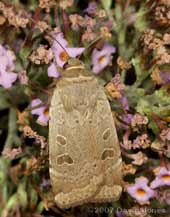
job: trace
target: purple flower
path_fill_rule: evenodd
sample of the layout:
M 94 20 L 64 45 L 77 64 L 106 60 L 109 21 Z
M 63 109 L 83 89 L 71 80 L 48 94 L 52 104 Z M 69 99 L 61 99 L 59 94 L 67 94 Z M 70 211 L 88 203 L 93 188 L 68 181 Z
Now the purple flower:
M 15 67 L 14 62 L 15 58 L 11 51 L 9 50 L 8 50 L 1 45 L 0 46 L 0 77 L 0 85 L 1 85 L 5 88 L 9 88 L 11 87 L 13 82 L 17 79 L 17 74 L 13 72 L 13 71 Z
M 51 185 L 51 181 L 52 180 L 43 178 L 42 183 L 41 182 L 40 187 L 42 190 L 50 187 Z
M 161 72 L 159 73 L 161 78 L 164 84 L 165 83 L 169 83 L 170 81 L 170 72 Z
M 123 122 L 127 123 L 127 125 L 130 124 L 133 116 L 132 114 L 122 114 L 121 119 L 122 117 Z
M 124 110 L 129 110 L 129 105 L 127 97 L 124 95 L 122 95 L 122 96 L 119 100 Z
M 55 56 L 56 62 L 60 67 L 63 67 L 66 62 L 68 61 L 69 57 L 75 58 L 76 57 L 81 54 L 83 53 L 81 52 L 83 52 L 85 48 L 82 47 L 78 48 L 72 48 L 68 47 L 68 43 L 67 42 L 64 38 L 62 33 L 58 33 L 55 37 L 56 40 L 54 40 L 52 48 Z
M 28 79 L 27 73 L 24 69 L 23 71 L 19 72 L 18 77 L 21 84 L 26 85 L 28 84 L 29 77 Z
M 126 217 L 126 215 L 123 210 L 119 210 L 121 211 L 116 211 L 115 215 L 116 213 L 116 217 Z
M 99 50 L 95 48 L 93 51 L 92 56 L 92 64 L 93 66 L 92 71 L 96 74 L 97 74 L 105 68 L 110 62 L 111 58 L 111 54 L 115 53 L 116 52 L 116 48 L 107 43 L 103 46 L 102 50 Z
M 84 11 L 86 12 L 90 15 L 94 14 L 96 12 L 97 6 L 96 2 L 89 2 L 88 6 Z
M 121 120 L 125 123 L 121 123 L 119 127 L 121 128 L 119 129 L 126 129 L 127 130 L 128 129 L 132 119 L 133 115 L 128 113 L 124 114 L 121 115 Z
M 164 167 L 160 167 L 156 173 L 156 177 L 151 183 L 151 188 L 153 188 L 153 189 L 158 187 L 163 186 L 165 185 L 170 186 L 170 170 L 168 170 Z
M 56 67 L 56 66 L 53 62 L 48 68 L 48 76 L 51 77 L 55 77 L 56 78 L 60 77 L 60 74 Z
M 166 141 L 170 141 L 170 128 L 166 128 L 162 130 L 160 134 L 161 139 L 165 142 Z
M 153 191 L 148 185 L 148 179 L 144 177 L 140 177 L 136 179 L 135 180 L 135 184 L 130 184 L 132 185 L 127 186 L 127 191 L 132 197 L 136 199 L 138 203 L 143 204 L 147 204 L 149 203 L 149 199 L 154 197 L 155 195 L 154 189 Z
M 47 125 L 49 119 L 49 115 L 47 106 L 41 106 L 42 102 L 41 100 L 37 98 L 37 99 L 32 100 L 31 104 L 31 108 L 32 108 L 31 114 L 36 115 L 38 115 L 37 123 L 44 126 Z

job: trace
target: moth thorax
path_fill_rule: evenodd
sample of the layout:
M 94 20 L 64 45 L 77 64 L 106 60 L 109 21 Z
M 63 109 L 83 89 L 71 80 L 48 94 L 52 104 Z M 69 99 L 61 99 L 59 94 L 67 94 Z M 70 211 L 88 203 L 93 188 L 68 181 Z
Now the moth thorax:
M 66 64 L 64 68 L 65 68 L 62 73 L 64 78 L 71 78 L 78 79 L 82 77 L 87 77 L 91 76 L 89 72 L 85 67 L 85 66 L 80 60 L 76 59 L 70 59 L 67 64 Z
M 85 68 L 83 63 L 79 60 L 75 58 L 72 58 L 71 60 L 70 58 L 66 66 L 66 70 L 68 71 L 74 69 L 84 69 Z
M 84 69 L 86 68 L 82 65 L 77 65 L 73 66 L 70 66 L 65 69 L 68 71 L 74 69 Z

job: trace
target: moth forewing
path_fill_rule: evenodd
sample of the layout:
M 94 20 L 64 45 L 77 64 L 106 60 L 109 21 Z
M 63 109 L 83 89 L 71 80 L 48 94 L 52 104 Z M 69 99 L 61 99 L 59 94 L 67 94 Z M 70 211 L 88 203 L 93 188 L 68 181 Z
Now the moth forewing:
M 63 72 L 63 76 L 58 82 L 52 98 L 50 110 L 49 135 L 49 148 L 50 174 L 53 190 L 55 197 L 55 201 L 59 207 L 66 208 L 90 202 L 105 202 L 117 200 L 119 199 L 122 189 L 121 185 L 122 181 L 122 164 L 119 145 L 116 131 L 110 107 L 103 89 L 98 83 L 97 79 L 84 69 L 83 65 L 71 65 Z

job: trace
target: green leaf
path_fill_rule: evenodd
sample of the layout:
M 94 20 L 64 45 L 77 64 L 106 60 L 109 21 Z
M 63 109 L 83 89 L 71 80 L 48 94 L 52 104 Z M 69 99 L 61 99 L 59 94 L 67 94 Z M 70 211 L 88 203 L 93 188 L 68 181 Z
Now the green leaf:
M 135 28 L 141 32 L 145 30 L 147 28 L 148 24 L 147 20 L 146 19 L 146 14 L 147 12 L 145 8 L 143 7 L 141 8 L 140 9 L 136 15 Z
M 41 201 L 38 205 L 36 209 L 36 212 L 40 214 L 43 212 L 44 208 L 43 202 Z
M 10 96 L 9 98 L 9 92 L 3 88 L 0 88 L 0 110 L 7 109 L 10 105 L 9 100 Z
M 160 132 L 160 131 L 156 123 L 155 124 L 155 120 L 154 122 L 150 117 L 149 121 L 148 128 L 152 130 L 155 135 L 159 134 Z
M 152 108 L 150 104 L 147 100 L 143 99 L 140 99 L 138 104 L 136 108 L 137 112 L 139 112 L 139 113 L 144 115 L 152 112 Z
M 29 194 L 30 195 L 31 207 L 37 206 L 36 205 L 38 200 L 38 196 L 36 191 L 32 188 L 31 187 Z
M 136 88 L 132 86 L 126 86 L 125 89 L 125 94 L 128 99 L 128 100 L 130 107 L 134 107 L 138 104 L 139 100 L 139 99 L 143 97 L 145 93 L 145 90 L 141 88 Z
M 5 175 L 3 171 L 0 171 L 0 186 L 2 187 L 5 181 Z
M 26 193 L 24 184 L 20 184 L 18 188 L 18 191 L 17 192 L 20 203 L 23 208 L 27 208 L 26 207 L 28 203 L 27 197 L 27 193 Z
M 121 27 L 122 23 L 121 24 L 122 18 L 122 10 L 120 5 L 118 4 L 116 4 L 115 11 L 114 11 L 116 19 L 116 20 L 118 23 L 119 29 Z
M 28 57 L 31 51 L 31 49 L 29 48 L 25 48 L 25 47 L 21 49 L 20 50 L 19 55 L 22 60 L 23 63 L 25 67 L 27 66 L 28 62 Z
M 106 11 L 110 10 L 112 2 L 112 0 L 101 0 L 103 6 L 105 10 L 108 10 Z
M 13 194 L 9 199 L 5 207 L 5 209 L 9 211 L 10 210 L 13 208 L 16 208 L 14 207 L 18 205 L 18 195 L 17 194 Z
M 159 116 L 162 117 L 169 117 L 170 115 L 170 107 L 169 103 L 170 99 L 170 95 L 163 89 L 159 89 L 161 90 L 157 90 L 152 94 L 150 95 L 146 95 L 139 99 L 138 98 L 138 103 L 136 108 L 138 112 L 142 113 L 143 114 L 148 114 L 149 112 L 153 112 Z
M 141 58 L 139 56 L 134 58 L 133 57 L 132 62 L 133 67 L 134 65 L 135 71 L 137 78 L 134 84 L 132 85 L 136 87 L 138 86 L 148 77 L 151 72 L 152 69 L 151 69 L 147 71 L 144 70 L 142 66 L 143 66 L 141 62 Z

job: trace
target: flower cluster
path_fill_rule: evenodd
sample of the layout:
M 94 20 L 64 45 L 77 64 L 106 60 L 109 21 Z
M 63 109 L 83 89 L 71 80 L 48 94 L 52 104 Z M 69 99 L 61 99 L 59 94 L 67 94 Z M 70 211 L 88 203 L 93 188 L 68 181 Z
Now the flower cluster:
M 111 58 L 111 54 L 114 54 L 116 51 L 115 47 L 112 46 L 108 44 L 105 44 L 102 49 L 103 50 L 100 50 L 94 49 L 92 55 L 92 62 L 93 66 L 92 71 L 96 74 L 103 70 L 106 66 L 110 64 Z
M 29 58 L 30 60 L 31 61 L 36 64 L 47 64 L 52 60 L 53 56 L 52 50 L 51 49 L 47 49 L 43 46 L 39 46 L 36 50 L 34 50 L 32 54 L 31 54 Z
M 14 72 L 15 66 L 15 62 L 14 64 L 15 57 L 13 53 L 12 52 L 1 45 L 0 46 L 0 60 L 1 58 L 0 65 L 0 85 L 1 85 L 5 88 L 10 88 L 12 86 L 13 82 L 15 82 L 17 78 L 17 74 L 15 73 Z
M 29 18 L 27 17 L 29 17 L 28 13 L 25 13 L 27 12 L 23 10 L 19 10 L 16 15 L 16 13 L 15 8 L 11 5 L 5 4 L 1 2 L 0 3 L 0 11 L 2 12 L 4 16 L 12 26 L 25 28 L 28 23 L 29 23 Z
M 84 48 L 82 47 L 78 48 L 74 48 L 68 47 L 68 43 L 67 42 L 64 38 L 62 33 L 58 33 L 55 37 L 54 41 L 53 42 L 52 49 L 54 53 L 55 57 L 55 60 L 58 66 L 63 67 L 66 62 L 68 61 L 69 57 L 71 57 L 73 58 L 81 54 L 84 50 Z
M 41 124 L 42 125 L 47 125 L 49 118 L 48 107 L 43 105 L 43 103 L 40 99 L 36 98 L 38 99 L 33 99 L 31 103 L 31 109 L 32 109 L 31 113 L 34 115 L 38 115 L 37 123 Z
M 142 177 L 135 179 L 135 184 L 133 185 L 134 184 L 127 186 L 127 192 L 133 197 L 141 204 L 145 204 L 148 203 L 149 199 L 155 197 L 155 193 L 154 190 L 153 190 L 148 186 L 148 182 L 147 178 L 143 177 Z
M 62 68 L 66 62 L 67 62 L 70 57 L 73 58 L 81 54 L 84 50 L 84 48 L 83 47 L 77 48 L 72 48 L 68 47 L 68 43 L 67 42 L 64 38 L 62 33 L 56 33 L 58 34 L 54 36 L 54 39 L 52 47 L 53 52 L 55 57 L 55 61 L 50 65 L 48 69 L 48 76 L 51 77 L 59 77 L 59 72 L 56 67 L 55 62 L 56 62 L 57 65 Z
M 147 204 L 149 201 L 149 199 L 156 197 L 157 193 L 158 192 L 154 190 L 156 189 L 163 186 L 170 186 L 170 170 L 164 167 L 159 167 L 161 168 L 157 168 L 155 171 L 156 178 L 150 183 L 150 186 L 148 186 L 148 179 L 145 177 L 140 177 L 135 180 L 135 184 L 128 185 L 126 188 L 127 192 L 141 204 Z

